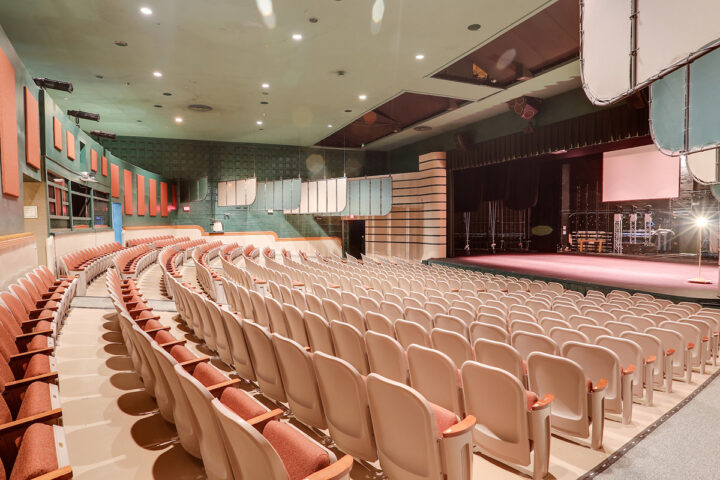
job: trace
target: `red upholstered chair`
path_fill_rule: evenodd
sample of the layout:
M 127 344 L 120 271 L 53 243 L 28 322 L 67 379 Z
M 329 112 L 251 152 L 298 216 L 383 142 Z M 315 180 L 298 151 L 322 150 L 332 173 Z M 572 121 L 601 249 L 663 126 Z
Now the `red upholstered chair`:
M 52 338 L 55 332 L 53 324 L 47 321 L 43 321 L 39 322 L 32 328 L 32 332 L 25 333 L 22 329 L 22 324 L 18 323 L 10 312 L 0 304 L 0 352 L 9 362 L 9 356 L 28 351 L 49 349 L 45 353 L 53 352 L 54 348 L 54 342 Z
M 70 465 L 64 432 L 61 427 L 48 425 L 41 423 L 35 423 L 25 428 L 16 448 L 6 448 L 2 453 L 3 460 L 0 464 L 0 478 L 8 478 L 12 480 L 27 480 L 40 477 L 44 480 L 64 480 L 72 478 L 72 469 Z

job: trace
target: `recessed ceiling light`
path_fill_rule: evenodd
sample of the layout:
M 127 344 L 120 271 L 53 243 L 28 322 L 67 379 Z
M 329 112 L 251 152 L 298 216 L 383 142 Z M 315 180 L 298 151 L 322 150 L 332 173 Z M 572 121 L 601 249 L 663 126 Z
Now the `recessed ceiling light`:
M 334 127 L 330 124 L 328 124 L 328 128 L 331 128 Z
M 479 24 L 472 24 L 468 25 L 467 29 L 471 31 L 478 31 L 481 27 L 481 25 Z
M 266 101 L 261 101 L 260 104 L 264 105 L 268 105 L 270 103 Z
M 292 35 L 292 39 L 296 41 L 301 41 L 303 38 L 302 34 L 298 33 L 296 33 Z
M 346 113 L 351 113 L 352 111 L 351 109 L 347 109 L 343 111 Z
M 367 95 L 363 94 L 361 94 L 358 96 L 359 100 L 364 101 L 367 99 Z
M 310 17 L 308 20 L 309 22 L 314 24 L 319 22 L 317 17 Z
M 140 10 L 141 13 L 145 15 L 152 15 L 153 11 L 148 7 L 141 7 Z
M 417 54 L 415 57 L 416 60 L 423 60 L 425 58 L 424 54 Z
M 94 76 L 98 79 L 104 79 L 104 76 L 100 74 L 97 74 Z
M 115 45 L 121 47 L 127 47 L 128 45 L 129 44 L 125 41 L 119 40 L 114 42 Z
M 157 104 L 155 104 L 154 107 L 157 108 L 163 108 L 163 105 Z
M 175 123 L 181 123 L 183 122 L 183 118 L 181 117 L 175 117 Z
M 261 120 L 259 120 L 255 122 L 257 123 L 255 124 L 259 125 L 263 125 L 263 121 Z
M 267 89 L 271 86 L 267 83 L 262 83 L 261 86 L 262 88 Z
M 160 78 L 164 75 L 160 72 L 158 71 L 154 71 L 156 72 L 153 72 L 153 76 L 157 78 Z
M 170 92 L 164 92 L 163 95 L 166 96 L 172 96 L 172 93 Z

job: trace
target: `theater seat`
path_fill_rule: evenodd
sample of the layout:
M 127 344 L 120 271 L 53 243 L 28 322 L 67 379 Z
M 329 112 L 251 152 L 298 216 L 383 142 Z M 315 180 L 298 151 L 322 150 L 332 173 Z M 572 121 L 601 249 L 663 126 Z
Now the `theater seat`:
M 389 478 L 411 478 L 419 480 L 441 480 L 448 477 L 457 480 L 469 480 L 472 475 L 472 428 L 475 424 L 475 417 L 469 416 L 449 427 L 446 418 L 438 422 L 434 409 L 419 393 L 403 384 L 389 380 L 376 374 L 370 374 L 367 379 L 368 400 L 378 449 L 380 465 Z M 446 428 L 441 431 L 437 429 L 439 425 Z
M 27 427 L 19 443 L 16 455 L 12 455 L 11 452 L 3 452 L 8 458 L 4 460 L 6 464 L 12 465 L 9 474 L 5 467 L 0 462 L 0 479 L 9 478 L 9 480 L 28 480 L 43 476 L 43 478 L 52 479 L 68 478 L 72 477 L 72 470 L 69 464 L 69 458 L 63 429 L 58 426 L 52 426 L 40 423 L 36 423 Z
M 433 404 L 440 406 L 452 412 L 459 417 L 465 414 L 462 386 L 460 380 L 459 371 L 450 357 L 440 351 L 417 345 L 411 345 L 407 352 L 407 359 L 410 375 L 410 385 L 416 390 L 427 400 Z

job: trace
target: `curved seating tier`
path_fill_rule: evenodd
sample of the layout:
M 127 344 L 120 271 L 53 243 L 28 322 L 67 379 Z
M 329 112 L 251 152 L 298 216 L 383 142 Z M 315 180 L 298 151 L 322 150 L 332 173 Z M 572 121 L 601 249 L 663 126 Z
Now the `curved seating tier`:
M 158 255 L 158 251 L 149 245 L 139 245 L 139 246 L 128 248 L 114 256 L 113 263 L 115 267 L 124 279 L 137 278 L 138 274 L 156 261 Z
M 75 251 L 61 257 L 58 261 L 58 271 L 64 275 L 76 275 L 80 278 L 78 295 L 84 295 L 88 284 L 111 266 L 114 255 L 118 252 L 122 250 L 122 245 L 117 242 L 112 242 L 95 247 Z
M 163 235 L 161 236 L 155 236 L 138 238 L 128 239 L 126 242 L 127 247 L 135 247 L 141 245 L 147 245 L 152 248 L 156 248 L 160 246 L 156 243 L 160 241 L 172 240 L 176 238 L 172 235 Z

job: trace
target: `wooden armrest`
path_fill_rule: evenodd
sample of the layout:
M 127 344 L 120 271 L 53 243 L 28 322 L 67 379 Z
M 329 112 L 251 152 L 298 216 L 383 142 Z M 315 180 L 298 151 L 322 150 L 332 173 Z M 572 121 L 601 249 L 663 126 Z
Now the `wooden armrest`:
M 160 320 L 160 316 L 151 316 L 153 317 L 137 318 L 132 319 L 140 326 L 140 325 L 145 323 L 150 320 Z
M 675 350 L 671 348 L 669 348 L 665 353 L 666 356 L 669 356 L 674 354 L 675 352 Z
M 627 368 L 623 369 L 621 366 L 621 374 L 624 375 L 631 374 L 635 372 L 636 368 L 636 366 L 632 364 L 629 364 Z
M 36 381 L 46 381 L 56 379 L 58 376 L 58 372 L 50 372 L 50 373 L 13 381 L 5 384 L 5 392 L 15 389 L 25 389 L 30 384 Z
M 54 350 L 52 347 L 48 347 L 39 349 L 23 352 L 10 356 L 8 363 L 12 364 L 14 362 L 20 360 L 24 360 L 29 358 L 36 354 L 52 354 Z
M 170 348 L 177 345 L 184 345 L 186 344 L 186 340 L 177 340 L 169 342 L 162 344 L 158 345 L 163 348 Z
M 469 431 L 476 423 L 476 419 L 473 415 L 469 415 L 458 423 L 450 427 L 442 432 L 442 438 L 450 438 L 458 436 L 463 434 Z
M 554 401 L 554 397 L 555 398 L 553 394 L 546 394 L 542 399 L 534 403 L 531 408 L 533 412 L 534 411 L 541 410 L 550 406 L 550 404 Z
M 66 466 L 36 477 L 32 480 L 68 480 L 73 477 L 72 466 Z
M 135 309 L 130 309 L 129 308 L 128 313 L 133 314 L 138 314 L 144 311 L 151 311 L 154 309 L 151 307 L 143 307 L 145 308 Z
M 303 480 L 339 480 L 348 474 L 352 468 L 354 460 L 351 455 L 345 455 L 327 467 L 312 474 L 304 478 Z
M 261 430 L 263 426 L 272 420 L 276 420 L 283 416 L 283 412 L 281 409 L 275 409 L 267 412 L 263 414 L 248 420 L 247 422 L 251 425 Z
M 154 329 L 144 330 L 147 334 L 155 333 L 161 331 L 170 331 L 172 327 L 168 326 L 162 326 L 164 327 L 159 327 Z
M 43 320 L 53 321 L 52 320 L 52 318 L 35 318 L 31 319 L 25 320 L 21 322 L 21 328 L 24 327 L 33 327 L 39 322 Z
M 702 337 L 702 342 L 707 342 L 709 341 L 709 337 L 705 336 Z
M 609 382 L 605 379 L 600 379 L 592 388 L 592 392 L 599 392 L 603 390 L 607 387 L 608 383 Z
M 33 338 L 38 335 L 52 335 L 53 331 L 52 329 L 47 329 L 49 330 L 44 330 L 33 332 L 24 333 L 15 337 L 16 342 L 16 344 L 18 340 L 24 340 L 28 339 L 29 340 Z
M 41 313 L 46 310 L 57 311 L 58 307 L 56 305 L 55 307 L 41 308 L 31 310 L 28 315 L 32 319 L 37 318 L 37 316 Z
M 645 359 L 645 364 L 651 364 L 655 362 L 656 360 L 656 356 L 652 355 Z
M 687 349 L 690 350 L 694 349 L 695 345 L 694 343 L 689 342 L 687 345 Z
M 32 424 L 35 423 L 45 422 L 59 418 L 62 416 L 62 411 L 61 407 L 56 409 L 47 411 L 34 415 L 10 422 L 0 425 L 0 435 L 19 430 L 24 430 Z
M 230 379 L 230 380 L 208 387 L 209 392 L 214 396 L 219 398 L 225 388 L 241 384 L 242 381 L 239 379 Z
M 179 362 L 179 365 L 190 372 L 197 364 L 202 363 L 209 362 L 210 358 L 211 357 L 204 356 L 206 357 L 201 357 L 183 362 Z

